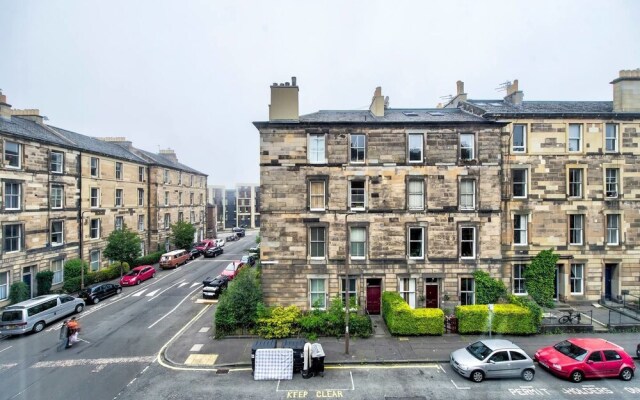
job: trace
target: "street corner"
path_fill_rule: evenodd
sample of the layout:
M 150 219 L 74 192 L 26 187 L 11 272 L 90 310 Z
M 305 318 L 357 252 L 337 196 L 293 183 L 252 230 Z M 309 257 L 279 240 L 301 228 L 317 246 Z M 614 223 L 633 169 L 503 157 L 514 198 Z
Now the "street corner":
M 184 365 L 188 366 L 192 366 L 205 367 L 203 366 L 213 367 L 215 364 L 219 354 L 190 354 L 184 362 Z

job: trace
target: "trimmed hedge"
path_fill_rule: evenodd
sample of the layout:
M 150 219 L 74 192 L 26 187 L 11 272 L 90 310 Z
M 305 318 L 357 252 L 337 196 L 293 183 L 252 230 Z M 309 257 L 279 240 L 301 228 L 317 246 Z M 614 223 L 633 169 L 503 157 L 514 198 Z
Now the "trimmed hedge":
M 539 324 L 531 311 L 527 308 L 513 304 L 495 304 L 492 319 L 491 329 L 492 333 L 523 335 L 533 334 L 537 333 Z M 468 305 L 464 306 L 457 306 L 455 310 L 456 317 L 458 318 L 458 330 L 460 334 L 479 333 L 487 333 L 489 330 L 489 313 L 487 305 Z
M 84 275 L 84 283 L 85 287 L 95 283 L 116 279 L 120 277 L 120 262 L 115 262 L 107 268 L 98 271 L 86 273 Z M 69 278 L 65 277 L 62 288 L 65 293 L 72 293 L 80 291 L 81 285 L 81 277 L 79 276 Z M 130 270 L 129 265 L 125 262 L 122 263 L 123 268 L 122 273 L 124 275 Z
M 383 316 L 390 332 L 394 335 L 442 335 L 444 332 L 444 313 L 441 309 L 429 308 L 412 309 L 397 292 L 383 292 L 382 299 Z
M 259 317 L 256 322 L 256 328 L 255 330 L 257 334 L 267 339 L 274 339 L 285 338 L 297 335 L 299 331 L 298 323 L 301 313 L 299 308 L 294 305 L 286 307 L 279 306 L 269 309 L 264 313 L 265 315 Z
M 157 252 L 149 253 L 148 255 L 138 258 L 132 262 L 131 266 L 136 267 L 142 265 L 152 265 L 158 263 L 163 253 L 165 252 L 161 251 L 155 251 Z

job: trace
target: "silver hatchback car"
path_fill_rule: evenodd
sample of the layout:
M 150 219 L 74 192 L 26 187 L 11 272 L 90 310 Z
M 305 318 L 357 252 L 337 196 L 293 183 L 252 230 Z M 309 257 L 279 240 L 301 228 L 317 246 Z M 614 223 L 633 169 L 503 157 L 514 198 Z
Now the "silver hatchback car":
M 480 382 L 487 378 L 520 377 L 526 381 L 530 381 L 534 379 L 535 371 L 535 366 L 533 360 L 521 349 L 516 345 L 510 341 L 501 339 L 489 339 L 475 342 L 464 348 L 452 352 L 450 356 L 450 362 L 453 369 L 461 375 L 475 382 Z

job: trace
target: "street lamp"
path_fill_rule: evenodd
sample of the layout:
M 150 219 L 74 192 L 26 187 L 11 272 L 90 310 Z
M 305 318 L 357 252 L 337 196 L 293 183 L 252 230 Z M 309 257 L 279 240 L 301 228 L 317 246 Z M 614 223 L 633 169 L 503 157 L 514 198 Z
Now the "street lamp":
M 346 241 L 345 269 L 345 310 L 345 354 L 349 354 L 349 342 L 350 336 L 349 331 L 350 309 L 350 284 L 349 279 L 350 257 L 350 230 L 348 224 L 348 216 L 356 213 L 354 212 L 347 212 L 345 215 Z

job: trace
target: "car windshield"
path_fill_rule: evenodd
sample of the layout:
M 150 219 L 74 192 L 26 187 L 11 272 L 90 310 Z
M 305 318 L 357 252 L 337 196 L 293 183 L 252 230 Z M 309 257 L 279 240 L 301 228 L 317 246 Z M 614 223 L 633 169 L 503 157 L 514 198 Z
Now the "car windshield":
M 204 247 L 206 245 L 205 242 L 198 242 L 200 243 L 196 243 L 195 246 L 196 247 Z
M 235 265 L 232 263 L 228 265 L 225 269 L 225 270 L 230 271 L 235 271 Z
M 138 275 L 140 271 L 136 270 L 133 270 L 129 272 L 125 275 L 128 276 L 136 276 Z
M 587 350 L 580 347 L 566 340 L 559 343 L 554 346 L 554 349 L 565 355 L 578 361 L 582 361 L 585 357 L 587 353 Z
M 478 341 L 466 347 L 466 350 L 476 358 L 479 360 L 483 360 L 492 353 L 493 350 L 488 347 L 482 342 Z
M 243 256 L 242 259 L 243 262 L 247 262 L 249 259 L 249 257 L 247 256 Z

